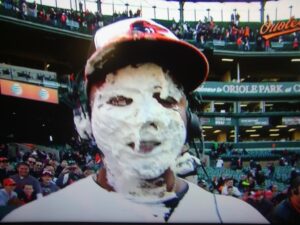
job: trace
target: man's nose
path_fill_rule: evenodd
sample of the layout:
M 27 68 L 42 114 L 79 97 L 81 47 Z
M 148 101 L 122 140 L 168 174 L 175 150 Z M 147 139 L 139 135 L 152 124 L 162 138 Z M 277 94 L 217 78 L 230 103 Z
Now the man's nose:
M 148 121 L 146 122 L 142 125 L 141 129 L 154 128 L 156 130 L 158 130 L 158 124 L 154 121 L 150 121 L 152 122 Z

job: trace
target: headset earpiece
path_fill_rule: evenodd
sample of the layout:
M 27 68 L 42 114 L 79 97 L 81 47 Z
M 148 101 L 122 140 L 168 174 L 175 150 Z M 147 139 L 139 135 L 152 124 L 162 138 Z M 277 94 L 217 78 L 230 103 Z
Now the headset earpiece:
M 201 138 L 202 132 L 201 133 L 200 122 L 198 117 L 194 112 L 193 114 L 189 108 L 188 107 L 186 111 L 187 125 L 187 136 L 186 141 L 188 142 L 192 140 L 194 138 Z

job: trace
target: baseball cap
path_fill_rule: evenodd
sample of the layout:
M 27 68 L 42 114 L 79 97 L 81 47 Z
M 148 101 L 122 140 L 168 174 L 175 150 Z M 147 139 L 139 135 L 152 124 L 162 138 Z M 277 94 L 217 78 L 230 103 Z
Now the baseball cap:
M 94 41 L 96 50 L 93 54 L 87 61 L 85 69 L 85 77 L 87 84 L 87 94 L 90 89 L 89 83 L 99 80 L 104 80 L 106 75 L 128 65 L 133 65 L 150 62 L 158 64 L 165 69 L 169 70 L 175 82 L 182 85 L 185 93 L 190 93 L 198 87 L 207 77 L 209 69 L 209 64 L 204 54 L 196 47 L 186 42 L 179 39 L 167 28 L 151 20 L 138 17 L 138 18 L 125 19 L 106 26 L 98 30 L 94 37 Z
M 42 177 L 43 176 L 47 175 L 52 177 L 53 176 L 52 172 L 48 170 L 44 170 L 42 173 Z
M 0 157 L 0 162 L 8 162 L 8 158 L 6 157 Z
M 5 178 L 3 181 L 3 186 L 11 186 L 16 185 L 16 182 L 11 178 Z

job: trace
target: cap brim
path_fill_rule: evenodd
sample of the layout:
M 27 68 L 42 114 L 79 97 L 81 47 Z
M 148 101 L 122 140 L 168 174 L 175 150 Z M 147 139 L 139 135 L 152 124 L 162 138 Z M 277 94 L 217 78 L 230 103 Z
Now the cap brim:
M 127 66 L 141 63 L 152 62 L 157 64 L 170 71 L 174 81 L 182 85 L 185 93 L 189 93 L 196 89 L 207 77 L 209 69 L 208 61 L 202 52 L 192 45 L 180 40 L 172 40 L 164 38 L 157 39 L 147 39 L 135 40 L 131 39 L 114 42 L 114 45 L 105 47 L 105 50 L 98 48 L 94 54 L 95 58 L 100 59 L 99 62 L 95 61 L 93 66 L 95 70 L 90 77 L 91 79 L 95 73 L 96 76 L 106 75 L 118 69 Z

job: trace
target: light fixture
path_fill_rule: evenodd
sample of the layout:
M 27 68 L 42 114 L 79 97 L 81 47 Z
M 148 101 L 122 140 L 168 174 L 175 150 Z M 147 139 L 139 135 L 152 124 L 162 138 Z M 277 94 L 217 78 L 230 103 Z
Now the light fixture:
M 234 60 L 231 58 L 222 58 L 221 60 L 225 62 L 232 62 Z
M 248 133 L 255 132 L 257 131 L 255 129 L 249 129 L 247 130 L 244 131 Z
M 220 133 L 222 131 L 220 130 L 217 130 L 213 131 L 213 133 Z
M 235 131 L 236 130 L 231 130 L 230 133 L 234 133 Z
M 222 102 L 215 102 L 214 105 L 224 105 L 226 103 Z
M 230 135 L 230 137 L 234 138 L 236 136 L 234 135 Z
M 292 132 L 296 130 L 295 128 L 290 128 L 288 131 L 288 132 Z
M 300 62 L 300 58 L 294 58 L 290 60 L 292 61 L 290 62 Z
M 273 104 L 271 103 L 266 103 L 265 106 L 268 107 L 273 106 Z
M 210 126 L 202 126 L 203 129 L 212 129 L 214 127 Z
M 279 136 L 279 134 L 277 133 L 273 133 L 268 136 Z
M 240 104 L 240 107 L 247 107 L 247 104 Z
M 279 131 L 279 129 L 269 129 L 269 132 L 275 132 Z
M 259 137 L 261 135 L 257 134 L 251 134 L 250 137 Z
M 278 125 L 275 127 L 280 128 L 286 128 L 288 126 L 286 125 Z
M 252 126 L 253 129 L 262 128 L 262 126 L 258 125 L 256 126 Z

